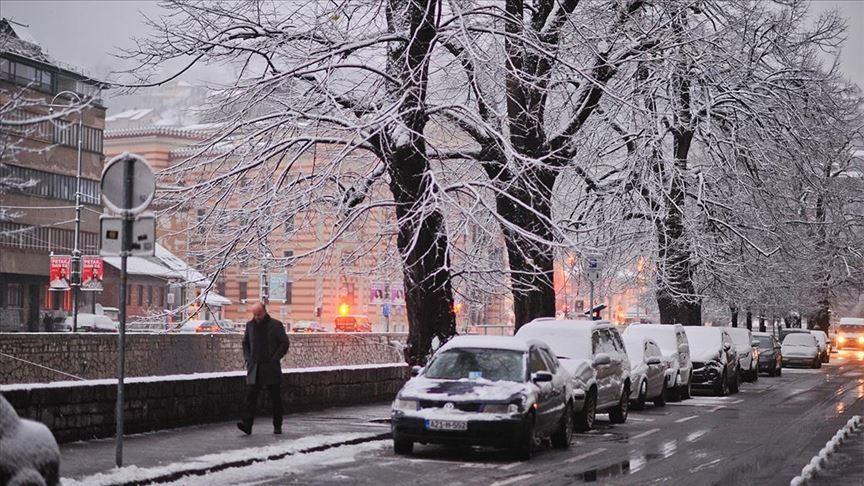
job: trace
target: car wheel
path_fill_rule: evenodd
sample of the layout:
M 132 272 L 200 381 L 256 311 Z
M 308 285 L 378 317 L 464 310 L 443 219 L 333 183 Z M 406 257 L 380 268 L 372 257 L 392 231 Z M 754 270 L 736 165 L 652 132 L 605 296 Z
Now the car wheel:
M 409 455 L 413 453 L 413 448 L 414 444 L 413 441 L 403 439 L 396 437 L 393 442 L 394 452 L 399 455 Z
M 719 396 L 726 396 L 728 393 L 728 381 L 725 370 L 716 383 L 715 382 L 714 388 L 715 394 Z
M 533 413 L 527 419 L 524 431 L 521 439 L 515 450 L 517 458 L 520 460 L 530 460 L 534 453 L 538 441 L 537 440 L 535 424 L 536 419 Z
M 584 432 L 593 428 L 596 415 L 596 392 L 592 389 L 587 393 L 583 407 L 581 411 L 575 414 L 574 426 L 577 431 Z
M 740 389 L 741 377 L 741 371 L 739 367 L 735 373 L 729 386 L 729 390 L 730 394 L 734 394 L 738 393 Z
M 826 351 L 823 356 L 823 363 L 829 363 L 830 361 L 830 353 L 829 353 Z
M 558 430 L 552 435 L 551 440 L 552 446 L 555 448 L 562 449 L 570 447 L 573 433 L 573 410 L 572 405 L 568 402 L 563 415 Z
M 778 377 L 782 376 L 782 367 L 783 369 L 782 363 L 778 365 L 776 371 L 776 375 L 774 375 Z
M 691 390 L 691 379 L 689 378 L 688 377 L 687 384 L 682 386 L 680 395 L 682 400 L 686 399 L 690 399 L 692 397 Z M 692 379 L 692 374 L 690 376 Z
M 822 361 L 821 359 L 817 357 L 815 364 L 815 368 L 820 369 L 822 368 Z
M 676 377 L 671 388 L 668 390 L 669 392 L 667 399 L 671 402 L 676 402 L 682 400 L 682 388 L 684 387 L 679 384 L 680 380 L 680 375 L 676 375 Z
M 758 381 L 759 375 L 759 368 L 758 361 L 754 366 L 751 377 L 752 378 L 751 382 L 754 383 Z
M 618 405 L 609 410 L 610 423 L 621 424 L 626 422 L 628 414 L 630 389 L 628 384 L 625 384 Z
M 666 402 L 667 387 L 664 379 L 660 394 L 654 398 L 653 402 L 656 407 L 661 407 L 665 406 Z
M 639 394 L 633 404 L 632 408 L 635 410 L 642 410 L 645 408 L 645 404 L 647 399 L 647 384 L 644 380 L 641 382 Z

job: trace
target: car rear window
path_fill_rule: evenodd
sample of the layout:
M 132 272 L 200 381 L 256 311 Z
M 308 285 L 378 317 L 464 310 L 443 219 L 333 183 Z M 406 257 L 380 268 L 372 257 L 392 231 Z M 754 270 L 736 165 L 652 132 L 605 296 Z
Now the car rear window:
M 768 336 L 756 336 L 756 340 L 757 338 L 759 342 L 759 347 L 765 349 L 770 349 L 772 346 L 771 342 L 771 338 Z
M 786 336 L 783 341 L 784 345 L 811 346 L 816 346 L 816 338 L 810 334 L 798 333 L 794 333 Z
M 495 381 L 510 381 L 521 382 L 525 381 L 524 353 L 519 351 L 496 349 L 459 348 L 445 351 L 437 355 L 429 365 L 424 374 L 427 378 L 456 380 L 463 379 L 476 379 L 480 378 Z

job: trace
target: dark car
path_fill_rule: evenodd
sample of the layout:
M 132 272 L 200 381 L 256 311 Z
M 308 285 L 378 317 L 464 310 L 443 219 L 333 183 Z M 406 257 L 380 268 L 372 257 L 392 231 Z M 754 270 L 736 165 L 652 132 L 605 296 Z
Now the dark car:
M 776 340 L 772 334 L 768 333 L 760 333 L 756 332 L 752 335 L 759 343 L 759 371 L 767 371 L 769 376 L 781 376 L 782 372 L 782 352 L 780 342 Z
M 571 378 L 548 347 L 540 341 L 512 337 L 474 336 L 457 336 L 439 350 L 424 369 L 415 368 L 412 372 L 416 376 L 407 382 L 393 402 L 391 423 L 395 453 L 410 454 L 415 443 L 426 443 L 486 446 L 515 449 L 520 459 L 530 458 L 539 441 L 550 437 L 553 446 L 560 448 L 569 447 L 573 429 Z
M 684 326 L 688 339 L 693 367 L 693 373 L 692 388 L 708 388 L 721 397 L 731 393 L 737 393 L 739 389 L 741 370 L 740 370 L 738 353 L 731 337 L 723 328 L 713 327 L 706 327 Z

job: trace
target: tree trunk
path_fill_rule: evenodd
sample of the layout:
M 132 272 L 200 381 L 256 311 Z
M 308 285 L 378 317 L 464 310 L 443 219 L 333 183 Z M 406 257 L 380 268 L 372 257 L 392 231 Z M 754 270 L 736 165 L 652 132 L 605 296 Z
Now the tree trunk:
M 746 314 L 746 326 L 748 330 L 752 330 L 752 312 L 750 308 L 748 308 Z
M 830 327 L 830 302 L 826 299 L 819 301 L 817 309 L 808 316 L 808 329 L 818 329 L 823 331 L 827 334 Z
M 738 327 L 738 313 L 739 315 L 738 308 L 735 306 L 730 306 L 731 314 L 731 325 L 734 329 Z

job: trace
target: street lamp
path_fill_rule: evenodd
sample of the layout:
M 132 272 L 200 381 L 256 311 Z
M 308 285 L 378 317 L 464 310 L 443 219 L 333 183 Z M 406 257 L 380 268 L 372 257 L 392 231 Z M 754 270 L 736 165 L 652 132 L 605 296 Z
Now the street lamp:
M 82 108 L 83 101 L 77 93 L 68 90 L 57 93 L 52 99 L 49 105 L 49 112 L 53 113 L 56 101 L 58 97 L 67 95 L 72 96 L 79 107 L 78 116 L 77 139 L 77 155 L 75 205 L 74 247 L 71 254 L 72 278 L 71 287 L 73 294 L 73 322 L 72 331 L 77 333 L 78 311 L 78 299 L 81 282 L 81 252 L 79 247 L 80 243 L 81 207 L 82 147 L 83 123 L 83 113 Z

